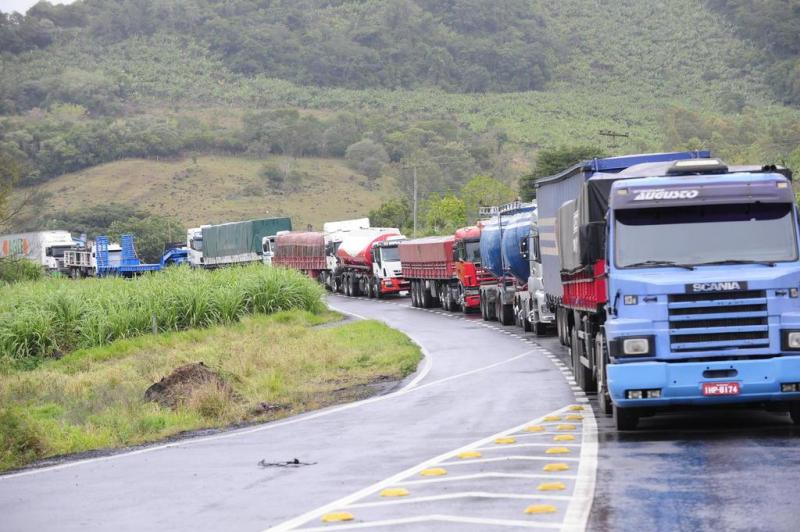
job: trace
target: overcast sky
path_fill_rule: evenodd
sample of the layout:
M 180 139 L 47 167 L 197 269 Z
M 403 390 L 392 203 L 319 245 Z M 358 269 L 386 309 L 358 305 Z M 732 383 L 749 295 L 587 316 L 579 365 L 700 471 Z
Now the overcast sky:
M 31 7 L 36 4 L 40 0 L 0 0 L 0 11 L 7 13 L 16 11 L 23 13 L 27 11 Z M 53 4 L 68 4 L 73 2 L 75 0 L 48 0 Z

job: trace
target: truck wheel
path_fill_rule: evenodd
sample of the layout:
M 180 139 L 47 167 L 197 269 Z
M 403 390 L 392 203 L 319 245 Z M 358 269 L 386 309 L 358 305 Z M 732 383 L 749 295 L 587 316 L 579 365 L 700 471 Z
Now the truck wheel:
M 594 384 L 592 372 L 581 363 L 580 357 L 584 355 L 583 342 L 578 336 L 577 328 L 573 326 L 570 338 L 570 350 L 573 367 L 573 372 L 578 386 L 585 392 L 589 392 L 594 391 Z
M 425 287 L 423 283 L 420 283 L 422 308 L 428 308 L 432 307 L 433 303 L 433 299 L 431 293 L 429 289 Z
M 498 303 L 498 318 L 502 325 L 514 325 L 514 312 L 512 304 L 504 304 Z
M 380 288 L 380 282 L 377 278 L 376 280 L 375 278 L 374 283 L 372 288 L 374 296 L 377 299 L 382 299 L 383 295 Z
M 350 285 L 349 276 L 345 275 L 343 275 L 341 280 L 342 290 L 344 294 L 344 295 L 349 297 L 351 294 L 350 289 Z
M 355 275 L 351 276 L 352 282 L 352 296 L 357 297 L 361 295 L 360 285 L 360 281 L 358 277 Z
M 622 408 L 615 406 L 613 408 L 613 416 L 617 430 L 622 431 L 635 430 L 637 427 L 639 419 L 639 413 L 637 409 L 633 408 Z
M 371 279 L 368 279 L 365 284 L 366 291 L 365 294 L 367 298 L 372 299 L 375 297 L 373 283 Z
M 789 414 L 793 423 L 796 425 L 800 425 L 800 402 L 794 402 L 789 404 Z
M 533 323 L 531 328 L 535 336 L 539 337 L 547 335 L 547 324 L 538 321 Z
M 411 284 L 410 292 L 411 292 L 412 307 L 419 307 L 418 300 L 418 292 L 417 281 L 412 279 Z

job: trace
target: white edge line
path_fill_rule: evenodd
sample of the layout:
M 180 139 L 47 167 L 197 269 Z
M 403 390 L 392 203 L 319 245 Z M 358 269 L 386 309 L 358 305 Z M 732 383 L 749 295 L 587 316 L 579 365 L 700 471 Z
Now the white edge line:
M 598 462 L 598 449 L 597 426 L 593 409 L 589 407 L 584 409 L 588 415 L 584 415 L 583 424 L 583 433 L 579 465 L 578 466 L 577 480 L 572 493 L 572 498 L 567 508 L 563 522 L 562 531 L 565 532 L 577 530 L 585 530 L 588 524 L 594 497 L 596 481 L 596 474 Z
M 455 516 L 439 514 L 392 519 L 369 522 L 364 522 L 308 528 L 300 529 L 307 532 L 313 532 L 329 530 L 343 530 L 409 524 L 436 521 L 443 522 L 480 525 L 505 526 L 519 528 L 558 528 L 558 524 L 543 522 L 530 522 L 518 520 L 478 518 L 472 517 Z
M 291 530 L 319 516 L 331 511 L 351 504 L 360 499 L 391 485 L 395 484 L 421 470 L 433 465 L 451 458 L 464 451 L 476 448 L 486 444 L 499 437 L 504 436 L 520 430 L 527 426 L 541 421 L 546 416 L 542 416 L 531 421 L 526 422 L 510 429 L 505 430 L 471 443 L 457 449 L 449 451 L 407 469 L 385 479 L 323 506 L 309 511 L 299 516 L 284 522 L 274 527 L 266 529 L 276 532 Z M 554 415 L 568 410 L 570 406 L 566 406 L 547 415 Z

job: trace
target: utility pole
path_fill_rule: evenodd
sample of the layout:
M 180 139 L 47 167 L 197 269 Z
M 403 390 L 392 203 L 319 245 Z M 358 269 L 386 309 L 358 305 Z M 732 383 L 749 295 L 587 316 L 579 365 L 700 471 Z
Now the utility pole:
M 413 236 L 416 237 L 417 227 L 417 172 L 417 167 L 416 164 L 413 168 Z

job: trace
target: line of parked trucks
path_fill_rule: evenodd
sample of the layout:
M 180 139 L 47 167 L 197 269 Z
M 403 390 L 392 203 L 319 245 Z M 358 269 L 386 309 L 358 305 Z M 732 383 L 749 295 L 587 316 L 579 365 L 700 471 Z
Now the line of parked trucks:
M 451 235 L 406 239 L 397 228 L 372 227 L 366 218 L 323 224 L 323 231 L 293 231 L 289 217 L 204 226 L 187 231 L 187 263 L 201 268 L 258 261 L 297 269 L 318 280 L 333 292 L 375 298 L 409 293 L 414 307 L 440 306 L 449 311 L 479 311 L 483 319 L 517 325 L 538 335 L 554 334 L 568 348 L 577 383 L 585 392 L 596 392 L 601 411 L 613 416 L 619 430 L 635 429 L 640 418 L 675 407 L 747 405 L 789 412 L 794 423 L 800 423 L 800 233 L 790 171 L 774 166 L 728 166 L 704 151 L 622 156 L 584 161 L 536 183 L 536 201 L 484 209 L 482 220 Z M 61 252 L 56 242 L 41 251 L 43 259 Z M 0 239 L 0 251 L 8 253 L 6 244 Z

